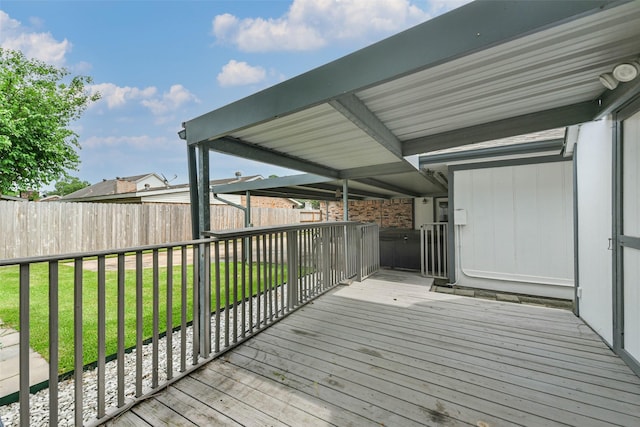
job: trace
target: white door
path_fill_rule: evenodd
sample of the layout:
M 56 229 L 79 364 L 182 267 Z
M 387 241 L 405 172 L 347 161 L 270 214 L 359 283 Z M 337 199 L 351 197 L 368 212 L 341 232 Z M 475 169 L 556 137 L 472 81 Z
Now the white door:
M 613 347 L 613 308 L 612 285 L 613 270 L 611 245 L 612 231 L 612 136 L 610 119 L 587 123 L 581 126 L 576 151 L 577 194 L 578 228 L 578 284 L 577 301 L 580 317 L 594 329 L 609 345 Z

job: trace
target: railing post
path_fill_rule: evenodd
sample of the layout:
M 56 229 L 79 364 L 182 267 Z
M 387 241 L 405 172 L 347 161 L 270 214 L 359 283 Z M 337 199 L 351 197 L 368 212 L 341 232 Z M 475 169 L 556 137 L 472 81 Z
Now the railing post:
M 358 225 L 355 234 L 356 238 L 355 244 L 356 254 L 356 279 L 358 282 L 362 282 L 363 256 L 363 252 L 364 248 L 362 243 L 363 239 L 364 230 L 364 226 Z
M 200 303 L 200 353 L 203 358 L 208 357 L 211 352 L 211 324 L 210 320 L 211 312 L 211 279 L 210 268 L 211 260 L 209 244 L 199 244 L 200 260 L 199 271 L 200 279 L 199 283 Z
M 421 270 L 421 274 L 422 276 L 426 276 L 425 253 L 425 226 L 421 224 L 420 229 L 420 254 Z
M 288 267 L 287 280 L 287 292 L 288 306 L 289 310 L 293 309 L 297 305 L 298 297 L 298 255 L 297 234 L 296 230 L 286 231 L 287 239 L 287 263 Z
M 331 273 L 332 265 L 331 260 L 332 256 L 331 239 L 331 235 L 334 227 L 329 227 L 321 229 L 321 233 L 322 249 L 321 253 L 322 259 L 322 263 L 321 261 L 323 271 L 322 275 L 322 279 L 321 288 L 323 290 L 330 286 L 331 278 Z

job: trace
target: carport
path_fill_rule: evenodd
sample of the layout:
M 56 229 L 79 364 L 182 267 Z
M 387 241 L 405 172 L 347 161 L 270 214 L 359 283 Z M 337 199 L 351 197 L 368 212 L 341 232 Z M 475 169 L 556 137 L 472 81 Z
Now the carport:
M 201 211 L 207 207 L 209 166 L 208 153 L 212 150 L 331 178 L 391 186 L 402 194 L 422 195 L 429 192 L 429 180 L 417 170 L 417 155 L 441 149 L 590 121 L 605 116 L 631 98 L 637 91 L 638 83 L 619 85 L 616 90 L 607 91 L 597 77 L 609 71 L 618 63 L 638 55 L 638 5 L 634 2 L 598 1 L 571 2 L 485 2 L 473 3 L 282 83 L 186 122 L 180 136 L 187 141 L 193 201 L 199 201 L 195 234 L 208 229 Z
M 413 196 L 428 194 L 432 183 L 426 174 L 418 170 L 416 156 L 441 149 L 594 121 L 615 113 L 638 97 L 640 90 L 640 78 L 619 84 L 612 90 L 605 88 L 599 78 L 619 64 L 637 59 L 640 54 L 640 3 L 631 1 L 570 1 L 566 2 L 474 2 L 361 50 L 243 99 L 185 122 L 179 134 L 187 142 L 193 211 L 194 237 L 209 229 L 209 151 L 215 151 L 269 163 L 336 180 L 373 185 Z M 614 253 L 623 246 L 638 247 L 637 238 L 620 239 L 622 213 L 619 207 L 611 213 L 618 219 L 614 233 Z M 614 347 L 622 349 L 622 323 L 617 320 Z M 620 277 L 614 277 L 613 293 L 622 286 Z M 630 364 L 638 368 L 638 359 L 626 358 Z M 614 302 L 621 308 L 620 291 Z M 615 260 L 618 270 L 623 266 Z

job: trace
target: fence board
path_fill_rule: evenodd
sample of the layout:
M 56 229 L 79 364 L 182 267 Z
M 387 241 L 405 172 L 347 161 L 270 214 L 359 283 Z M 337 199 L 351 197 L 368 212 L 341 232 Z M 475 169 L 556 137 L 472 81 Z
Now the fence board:
M 135 204 L 76 203 L 53 202 L 47 203 L 3 201 L 0 205 L 0 259 L 124 248 L 134 246 L 191 240 L 190 205 L 150 204 L 141 205 Z M 254 207 L 251 212 L 253 226 L 267 226 L 299 223 L 301 219 L 301 210 Z M 244 227 L 244 213 L 238 209 L 227 206 L 211 205 L 211 230 L 235 229 Z

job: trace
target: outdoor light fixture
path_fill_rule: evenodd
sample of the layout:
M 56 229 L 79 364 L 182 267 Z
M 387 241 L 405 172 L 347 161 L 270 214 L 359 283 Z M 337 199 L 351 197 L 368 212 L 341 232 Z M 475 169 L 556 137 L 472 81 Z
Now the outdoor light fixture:
M 620 82 L 628 82 L 633 80 L 640 75 L 640 59 L 632 60 L 618 64 L 613 68 L 612 72 L 604 73 L 599 76 L 599 79 L 603 86 L 610 90 L 614 90 Z
M 636 78 L 640 73 L 640 64 L 636 61 L 627 61 L 629 62 L 622 63 L 615 66 L 612 73 L 614 78 L 621 82 L 628 82 Z
M 611 74 L 613 73 L 604 73 L 599 76 L 600 81 L 606 88 L 610 90 L 614 90 L 618 85 L 618 80 Z

